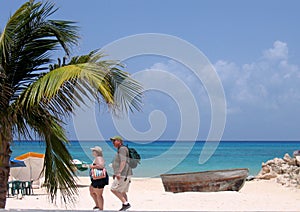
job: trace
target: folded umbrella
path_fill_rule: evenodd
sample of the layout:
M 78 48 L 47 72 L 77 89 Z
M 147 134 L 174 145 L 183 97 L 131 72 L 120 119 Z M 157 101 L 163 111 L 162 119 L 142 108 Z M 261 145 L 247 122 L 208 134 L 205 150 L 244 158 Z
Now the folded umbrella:
M 11 169 L 10 174 L 12 177 L 18 180 L 23 181 L 35 181 L 43 177 L 43 172 L 42 174 L 44 162 L 44 154 L 36 153 L 32 152 L 28 152 L 28 153 L 22 155 L 15 158 L 16 160 L 20 160 L 24 162 L 26 166 L 27 167 L 18 167 Z

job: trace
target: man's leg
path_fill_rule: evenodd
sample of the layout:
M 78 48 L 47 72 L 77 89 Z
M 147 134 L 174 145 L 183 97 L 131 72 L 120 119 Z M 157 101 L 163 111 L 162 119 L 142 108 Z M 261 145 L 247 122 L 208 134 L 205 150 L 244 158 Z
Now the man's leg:
M 127 193 L 123 192 L 125 193 L 122 193 L 123 196 L 126 201 L 127 202 L 128 202 L 128 198 Z
M 122 202 L 122 209 L 121 207 L 120 211 L 125 211 L 131 207 L 127 200 L 128 200 L 126 192 L 128 191 L 129 183 L 131 181 L 123 181 L 123 179 L 120 181 L 116 179 L 115 179 L 112 185 L 111 190 L 114 195 Z
M 113 193 L 116 197 L 117 195 L 118 200 L 119 198 L 122 203 L 123 204 L 127 202 L 127 197 L 126 193 L 125 192 L 126 197 L 126 198 L 125 198 L 123 193 L 113 190 L 110 191 Z
M 127 201 L 122 192 L 119 192 L 123 190 L 123 188 L 125 181 L 123 181 L 124 179 L 117 180 L 119 179 L 115 178 L 113 182 L 111 187 L 111 191 L 123 204 Z

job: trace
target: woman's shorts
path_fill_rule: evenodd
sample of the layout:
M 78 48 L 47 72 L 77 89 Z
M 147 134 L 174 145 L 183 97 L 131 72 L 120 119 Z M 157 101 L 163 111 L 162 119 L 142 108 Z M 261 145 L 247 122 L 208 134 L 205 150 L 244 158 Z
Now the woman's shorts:
M 92 182 L 91 185 L 93 188 L 103 189 L 105 186 L 109 184 L 109 179 L 108 174 L 106 174 L 106 178 L 102 179 L 95 180 L 91 179 Z

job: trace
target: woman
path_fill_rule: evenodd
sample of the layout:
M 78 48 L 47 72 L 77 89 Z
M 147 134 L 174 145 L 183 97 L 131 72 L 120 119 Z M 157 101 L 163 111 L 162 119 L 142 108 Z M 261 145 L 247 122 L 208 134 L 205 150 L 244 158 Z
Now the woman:
M 106 178 L 94 180 L 91 175 L 91 183 L 90 190 L 90 194 L 94 201 L 96 206 L 94 208 L 95 211 L 102 210 L 103 210 L 104 201 L 103 196 L 103 192 L 105 185 L 108 185 L 108 175 L 106 172 Z M 92 165 L 90 165 L 90 168 L 93 169 L 104 169 L 105 167 L 105 160 L 104 160 L 102 151 L 101 147 L 97 146 L 93 147 L 95 148 L 91 148 L 93 156 L 95 158 Z

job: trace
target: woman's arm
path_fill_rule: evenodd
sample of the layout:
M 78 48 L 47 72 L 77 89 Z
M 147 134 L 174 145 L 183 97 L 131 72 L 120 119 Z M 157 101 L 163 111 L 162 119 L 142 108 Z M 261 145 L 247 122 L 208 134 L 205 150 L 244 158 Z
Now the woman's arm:
M 103 157 L 96 157 L 94 163 L 96 165 L 90 165 L 90 168 L 101 169 L 103 169 L 105 166 L 105 161 Z

